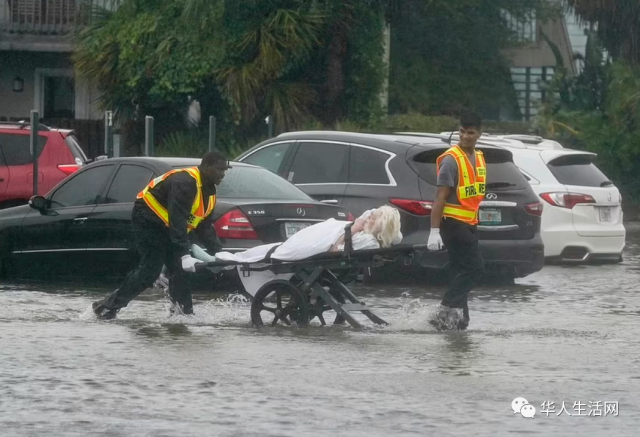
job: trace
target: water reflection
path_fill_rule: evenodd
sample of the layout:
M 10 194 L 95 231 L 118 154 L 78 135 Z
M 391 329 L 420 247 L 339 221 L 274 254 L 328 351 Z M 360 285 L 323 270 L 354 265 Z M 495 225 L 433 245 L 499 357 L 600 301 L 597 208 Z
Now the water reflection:
M 442 341 L 439 346 L 434 352 L 434 358 L 437 369 L 440 373 L 461 376 L 468 376 L 475 372 L 478 368 L 477 364 L 481 353 L 481 343 L 469 332 L 450 332 L 442 334 Z

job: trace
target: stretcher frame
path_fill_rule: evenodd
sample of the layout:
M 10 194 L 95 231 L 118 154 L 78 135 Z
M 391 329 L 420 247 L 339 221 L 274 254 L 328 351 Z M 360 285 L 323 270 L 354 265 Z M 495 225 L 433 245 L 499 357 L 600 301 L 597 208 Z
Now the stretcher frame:
M 322 325 L 327 325 L 322 312 L 332 309 L 337 313 L 333 324 L 342 324 L 346 321 L 354 328 L 362 328 L 361 324 L 349 313 L 360 312 L 377 325 L 388 325 L 386 321 L 374 314 L 343 282 L 361 269 L 378 267 L 388 262 L 401 262 L 406 265 L 410 265 L 414 259 L 426 250 L 426 245 L 402 246 L 380 249 L 374 249 L 354 251 L 351 246 L 350 229 L 347 227 L 345 234 L 345 250 L 341 252 L 330 252 L 319 254 L 303 260 L 291 261 L 274 260 L 267 256 L 265 260 L 249 263 L 240 263 L 232 261 L 217 261 L 197 266 L 199 269 L 206 268 L 216 273 L 231 266 L 238 267 L 243 276 L 250 276 L 251 272 L 270 271 L 275 274 L 292 274 L 290 280 L 276 279 L 266 282 L 252 298 L 251 313 L 252 323 L 256 326 L 263 325 L 259 312 L 264 309 L 264 300 L 276 292 L 278 305 L 275 309 L 272 326 L 281 321 L 288 325 L 295 321 L 299 325 L 306 325 L 317 316 Z M 293 306 L 281 307 L 279 291 L 287 292 L 295 301 Z

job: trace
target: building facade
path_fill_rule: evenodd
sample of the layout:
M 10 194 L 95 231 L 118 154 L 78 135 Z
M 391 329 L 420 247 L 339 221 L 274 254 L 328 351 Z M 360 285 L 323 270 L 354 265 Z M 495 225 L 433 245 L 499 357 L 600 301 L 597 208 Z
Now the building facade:
M 90 21 L 94 7 L 112 8 L 117 5 L 117 0 L 0 0 L 0 120 L 29 119 L 31 109 L 38 110 L 40 117 L 44 119 L 98 119 L 102 117 L 97 107 L 97 93 L 84 82 L 75 77 L 71 56 L 74 34 Z
M 587 38 L 585 32 L 589 25 L 580 24 L 571 10 L 566 7 L 564 15 L 553 20 L 544 21 L 538 20 L 534 13 L 524 20 L 517 20 L 506 16 L 514 33 L 518 45 L 505 53 L 511 62 L 511 77 L 518 104 L 518 110 L 516 114 L 511 114 L 510 118 L 525 121 L 531 121 L 537 114 L 540 103 L 546 97 L 545 92 L 544 82 L 552 78 L 558 66 L 555 53 L 549 42 L 554 45 L 561 57 L 568 75 L 572 76 L 580 73 L 581 65 L 575 58 L 576 53 L 584 54 Z

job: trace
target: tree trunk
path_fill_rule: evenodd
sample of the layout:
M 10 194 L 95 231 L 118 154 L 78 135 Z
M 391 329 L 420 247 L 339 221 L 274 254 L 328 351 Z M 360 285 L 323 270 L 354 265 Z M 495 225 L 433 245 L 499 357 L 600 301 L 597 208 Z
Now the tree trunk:
M 345 81 L 343 67 L 347 54 L 348 43 L 347 42 L 348 30 L 345 24 L 342 20 L 337 20 L 330 32 L 331 37 L 328 48 L 327 67 L 327 74 L 325 88 L 325 96 L 324 109 L 321 120 L 326 127 L 331 127 L 342 117 L 345 86 Z

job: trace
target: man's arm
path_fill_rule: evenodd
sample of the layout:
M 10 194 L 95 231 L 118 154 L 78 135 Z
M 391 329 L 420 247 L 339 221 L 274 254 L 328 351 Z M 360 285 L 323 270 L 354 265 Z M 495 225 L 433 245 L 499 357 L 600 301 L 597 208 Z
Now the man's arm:
M 432 207 L 431 216 L 431 229 L 440 227 L 444 206 L 452 190 L 457 184 L 457 179 L 458 171 L 457 164 L 454 158 L 450 156 L 446 156 L 443 160 L 439 169 L 437 179 L 437 187 L 436 198 Z
M 438 186 L 436 196 L 435 202 L 433 204 L 431 214 L 431 228 L 438 228 L 440 227 L 443 211 L 446 201 L 451 191 L 451 187 L 447 186 Z
M 194 199 L 197 192 L 196 182 L 190 175 L 178 173 L 169 177 L 165 182 L 169 182 L 167 202 L 167 207 L 169 222 L 170 239 L 177 254 L 181 257 L 190 253 L 190 245 L 187 230 L 187 225 Z
M 457 164 L 452 157 L 447 156 L 443 159 L 438 171 L 437 182 L 437 187 L 436 198 L 433 204 L 431 214 L 431 228 L 427 244 L 429 250 L 440 250 L 444 247 L 440 232 L 440 226 L 445 205 L 452 188 L 457 185 Z
M 213 256 L 216 253 L 221 251 L 223 247 L 221 242 L 217 236 L 215 229 L 213 225 L 213 212 L 207 218 L 200 222 L 196 230 L 198 238 L 207 250 L 208 254 Z

